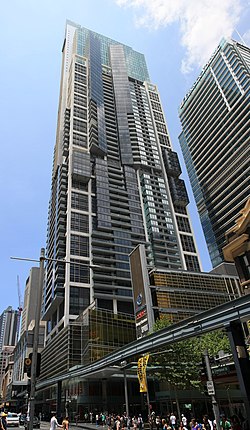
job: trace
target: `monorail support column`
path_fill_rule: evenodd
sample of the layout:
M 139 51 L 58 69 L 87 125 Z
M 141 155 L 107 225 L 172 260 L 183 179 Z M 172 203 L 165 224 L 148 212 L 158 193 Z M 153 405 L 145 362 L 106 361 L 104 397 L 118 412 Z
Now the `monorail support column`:
M 102 402 L 103 412 L 107 412 L 108 410 L 108 406 L 107 389 L 107 379 L 103 378 L 105 379 L 102 379 Z
M 245 343 L 244 335 L 242 325 L 242 324 L 239 320 L 231 322 L 227 328 L 227 331 L 230 343 L 239 383 L 243 401 L 245 405 L 246 417 L 248 421 L 248 429 L 250 429 L 250 373 L 250 364 L 249 355 Z
M 62 413 L 61 409 L 62 387 L 62 381 L 58 381 L 57 384 L 57 412 L 56 410 L 58 422 L 61 423 L 62 421 Z

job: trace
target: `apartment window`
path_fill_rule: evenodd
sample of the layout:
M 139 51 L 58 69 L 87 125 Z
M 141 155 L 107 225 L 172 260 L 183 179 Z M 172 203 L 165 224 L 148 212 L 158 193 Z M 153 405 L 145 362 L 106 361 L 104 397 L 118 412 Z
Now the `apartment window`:
M 81 236 L 73 234 L 71 235 L 70 252 L 71 254 L 85 257 L 89 257 L 89 238 L 85 236 Z
M 72 315 L 78 315 L 82 312 L 89 306 L 90 302 L 90 293 L 89 288 L 75 287 L 71 286 L 70 289 L 70 302 L 69 313 Z
M 88 215 L 76 212 L 72 212 L 71 215 L 71 230 L 78 231 L 84 233 L 88 233 L 89 229 L 89 220 Z
M 78 133 L 73 132 L 73 145 L 85 148 L 87 148 L 87 137 L 86 135 L 82 135 Z
M 161 145 L 169 145 L 169 140 L 167 136 L 165 135 L 160 134 L 158 135 L 159 139 Z
M 72 179 L 72 188 L 78 189 L 82 191 L 88 191 L 88 184 L 83 182 L 79 180 L 74 177 Z
M 73 120 L 73 129 L 76 131 L 78 131 L 82 133 L 87 133 L 87 123 L 84 121 L 79 120 L 75 118 Z
M 75 66 L 75 71 L 83 74 L 86 74 L 86 67 L 80 64 L 76 63 Z
M 191 252 L 196 252 L 195 246 L 194 243 L 192 236 L 184 235 L 180 235 L 181 239 L 182 246 L 184 251 Z
M 167 134 L 167 130 L 165 124 L 163 124 L 156 122 L 156 127 L 158 132 L 165 133 Z
M 188 271 L 193 271 L 198 272 L 200 271 L 200 267 L 199 262 L 197 256 L 191 255 L 184 255 L 187 268 Z
M 82 119 L 86 120 L 87 118 L 87 110 L 80 107 L 74 106 L 73 114 L 74 116 L 79 118 Z
M 164 117 L 162 113 L 154 111 L 154 116 L 155 120 L 159 121 L 164 122 Z
M 177 217 L 177 222 L 179 230 L 182 231 L 189 233 L 191 233 L 191 230 L 188 218 L 177 216 L 176 219 Z
M 81 106 L 86 107 L 87 107 L 87 98 L 82 96 L 78 94 L 74 94 L 74 103 Z
M 88 211 L 88 195 L 72 192 L 71 198 L 72 204 L 71 202 L 71 207 L 74 209 L 76 209 L 84 211 Z
M 85 283 L 89 283 L 90 278 L 89 271 L 89 266 L 83 263 L 83 261 L 79 260 L 71 259 L 70 264 L 70 281 L 72 282 Z
M 74 88 L 75 92 L 80 93 L 78 94 L 86 95 L 87 93 L 87 91 L 86 86 L 81 85 L 77 83 L 75 83 Z
M 82 83 L 82 84 L 86 84 L 86 76 L 84 75 L 78 74 L 80 73 L 75 73 L 75 82 Z

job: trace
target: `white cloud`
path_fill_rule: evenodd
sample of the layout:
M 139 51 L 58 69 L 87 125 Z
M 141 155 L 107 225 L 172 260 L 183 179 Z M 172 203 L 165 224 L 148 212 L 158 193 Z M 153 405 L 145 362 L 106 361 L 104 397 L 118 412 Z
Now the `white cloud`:
M 179 22 L 181 34 L 181 44 L 185 50 L 185 55 L 182 62 L 182 73 L 188 73 L 195 66 L 202 66 L 206 63 L 222 37 L 231 37 L 235 28 L 239 22 L 241 13 L 243 8 L 242 3 L 246 0 L 116 0 L 117 5 L 125 7 L 134 7 L 137 11 L 137 16 L 136 21 L 137 25 L 155 29 L 169 25 L 175 22 Z

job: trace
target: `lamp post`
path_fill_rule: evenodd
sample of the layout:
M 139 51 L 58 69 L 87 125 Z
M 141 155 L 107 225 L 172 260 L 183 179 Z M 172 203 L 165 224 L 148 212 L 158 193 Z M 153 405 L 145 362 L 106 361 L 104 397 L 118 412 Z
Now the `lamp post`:
M 128 420 L 129 414 L 129 410 L 128 393 L 127 380 L 127 376 L 126 369 L 128 368 L 127 365 L 127 361 L 125 360 L 121 362 L 121 369 L 123 370 L 124 380 L 124 388 L 125 396 L 126 414 Z M 131 366 L 129 363 L 129 367 Z
M 33 424 L 35 408 L 35 391 L 36 381 L 37 361 L 37 357 L 39 342 L 39 334 L 40 322 L 42 299 L 42 295 L 44 272 L 45 248 L 41 248 L 40 256 L 39 279 L 38 287 L 37 302 L 35 316 L 35 323 L 33 339 L 33 348 L 31 368 L 31 385 L 30 394 L 29 425 L 29 430 L 33 430 Z
M 216 424 L 216 428 L 219 430 L 220 428 L 220 414 L 218 404 L 215 396 L 215 392 L 211 369 L 210 362 L 207 349 L 205 349 L 203 354 L 204 354 L 205 361 L 207 373 L 207 383 L 208 393 L 211 397 L 212 402 L 212 406 L 215 418 Z

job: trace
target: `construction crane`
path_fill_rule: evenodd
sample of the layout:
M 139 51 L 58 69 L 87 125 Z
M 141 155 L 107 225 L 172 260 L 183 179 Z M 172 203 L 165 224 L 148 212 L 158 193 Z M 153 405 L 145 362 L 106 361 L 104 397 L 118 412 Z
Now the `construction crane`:
M 17 280 L 18 298 L 18 317 L 17 332 L 17 336 L 19 340 L 20 328 L 21 316 L 23 308 L 23 303 L 21 293 L 19 277 L 17 274 Z

